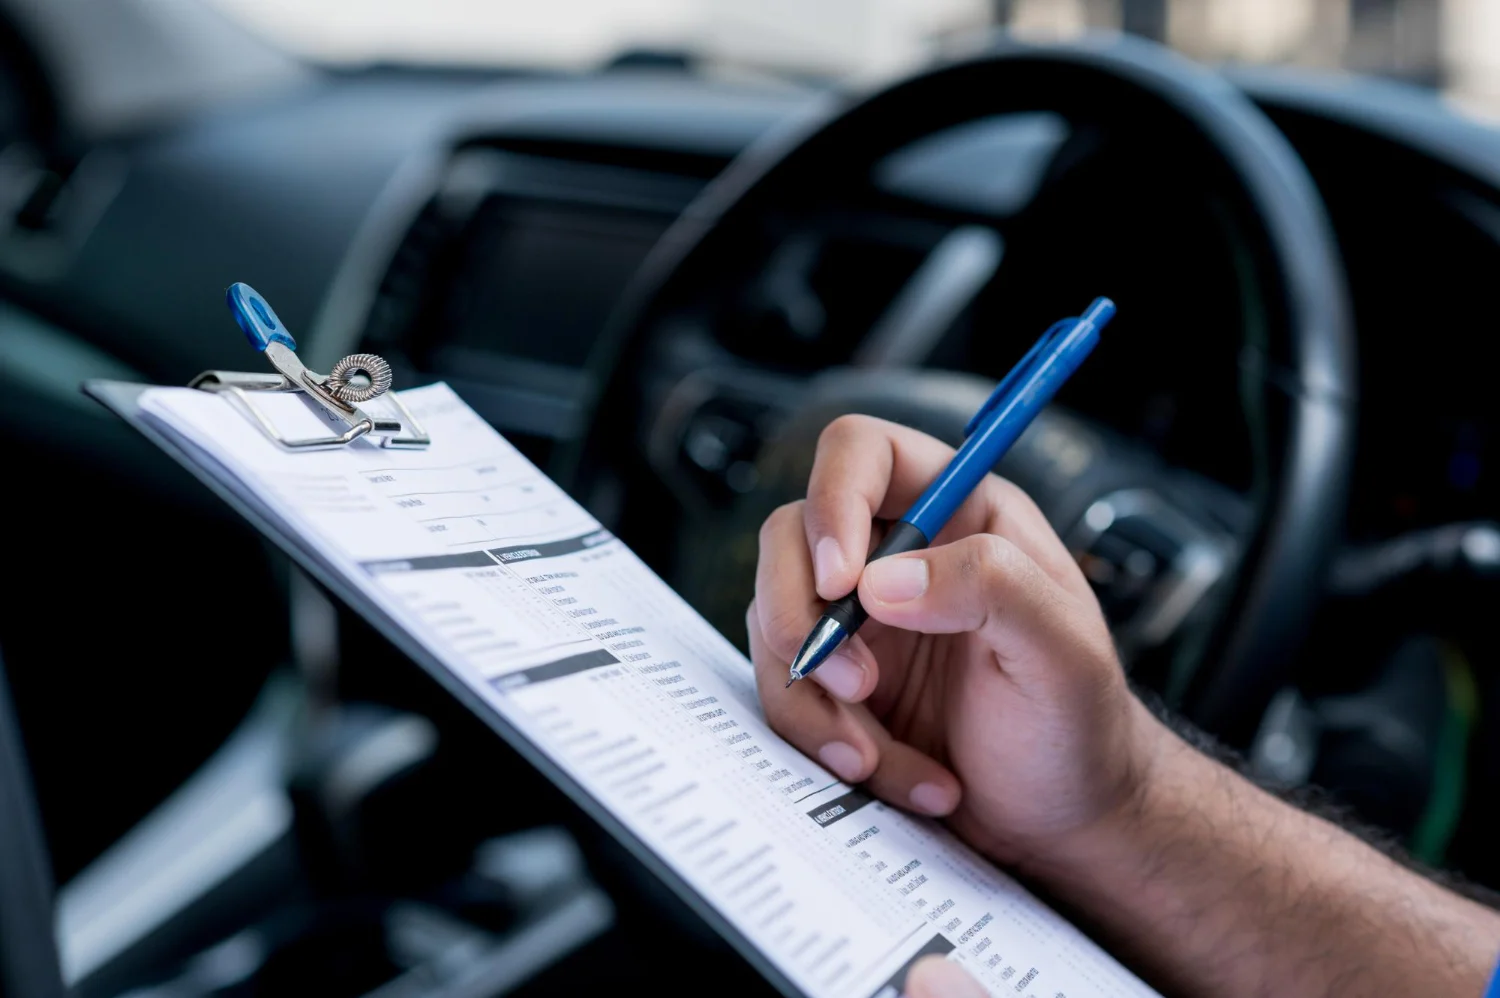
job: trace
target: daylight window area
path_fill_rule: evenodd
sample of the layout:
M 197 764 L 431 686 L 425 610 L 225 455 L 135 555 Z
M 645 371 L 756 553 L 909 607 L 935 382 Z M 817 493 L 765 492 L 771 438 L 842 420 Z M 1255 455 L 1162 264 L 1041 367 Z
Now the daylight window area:
M 554 0 L 545 4 L 504 0 L 322 0 L 209 0 L 272 41 L 309 58 L 336 63 L 407 62 L 585 68 L 631 53 L 683 55 L 720 68 L 830 77 L 883 77 L 908 69 L 967 36 L 1002 24 L 1021 34 L 1057 39 L 1091 30 L 1125 30 L 1166 42 L 1193 57 L 1211 61 L 1288 64 L 1369 72 L 1433 86 L 1476 108 L 1500 111 L 1500 5 L 1484 0 L 757 0 Z

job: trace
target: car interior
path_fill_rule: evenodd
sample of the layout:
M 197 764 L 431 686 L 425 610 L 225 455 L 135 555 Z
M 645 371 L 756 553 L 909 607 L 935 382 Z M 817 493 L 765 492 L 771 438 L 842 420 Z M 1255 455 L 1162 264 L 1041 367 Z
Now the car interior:
M 971 414 L 1042 330 L 1105 294 L 1120 308 L 1097 353 L 996 469 L 1032 494 L 1095 586 L 1133 684 L 1241 755 L 1257 780 L 1288 791 L 1314 786 L 1427 864 L 1500 889 L 1493 782 L 1500 777 L 1500 648 L 1486 622 L 1500 567 L 1486 274 L 1500 268 L 1500 130 L 1415 85 L 1284 67 L 1206 67 L 1151 41 L 1113 34 L 1040 45 L 986 32 L 877 85 L 792 76 L 716 74 L 690 58 L 641 49 L 584 69 L 324 64 L 286 53 L 199 0 L 0 4 L 0 428 L 6 452 L 4 515 L 17 578 L 0 619 L 0 995 L 578 995 L 596 987 L 772 993 L 694 914 L 466 710 L 147 441 L 78 390 L 89 377 L 183 385 L 203 370 L 256 368 L 222 304 L 225 287 L 246 280 L 273 301 L 312 368 L 364 350 L 390 361 L 398 389 L 443 380 L 742 648 L 762 519 L 804 493 L 819 432 L 842 413 L 879 415 L 957 443 Z M 681 955 L 666 978 L 649 955 L 669 946 Z

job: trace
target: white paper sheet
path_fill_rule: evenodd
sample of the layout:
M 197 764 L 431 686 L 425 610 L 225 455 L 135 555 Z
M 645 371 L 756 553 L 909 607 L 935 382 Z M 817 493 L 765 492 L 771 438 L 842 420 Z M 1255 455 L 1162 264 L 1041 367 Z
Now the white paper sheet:
M 750 664 L 662 581 L 442 384 L 401 393 L 434 440 L 426 451 L 391 451 L 361 442 L 342 450 L 290 453 L 276 447 L 222 397 L 185 389 L 150 389 L 140 399 L 148 418 L 265 508 L 431 651 L 451 671 L 611 812 L 793 983 L 812 998 L 892 996 L 903 968 L 922 952 L 945 953 L 970 969 L 996 995 L 1087 998 L 1154 994 L 1085 936 L 939 827 L 872 800 L 825 771 L 770 731 L 759 710 Z M 291 394 L 256 398 L 288 437 L 316 437 L 328 429 L 303 399 Z

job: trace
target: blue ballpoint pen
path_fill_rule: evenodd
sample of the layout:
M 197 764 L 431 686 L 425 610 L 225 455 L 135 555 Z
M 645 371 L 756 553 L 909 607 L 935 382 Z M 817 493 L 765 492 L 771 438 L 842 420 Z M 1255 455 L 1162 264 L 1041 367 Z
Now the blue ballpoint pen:
M 948 465 L 908 511 L 893 526 L 867 560 L 926 548 L 963 502 L 981 482 L 1098 343 L 1100 331 L 1116 313 L 1113 302 L 1103 297 L 1095 299 L 1081 316 L 1062 320 L 1051 326 L 1001 382 L 964 429 L 966 439 Z M 855 592 L 829 604 L 792 662 L 787 686 L 810 674 L 865 622 L 868 616 Z

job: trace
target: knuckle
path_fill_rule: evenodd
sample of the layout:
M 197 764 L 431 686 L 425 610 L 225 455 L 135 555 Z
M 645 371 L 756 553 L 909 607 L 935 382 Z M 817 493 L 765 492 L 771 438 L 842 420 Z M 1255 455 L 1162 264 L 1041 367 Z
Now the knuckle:
M 820 433 L 818 444 L 819 454 L 844 449 L 867 437 L 880 421 L 872 417 L 859 414 L 845 414 L 832 419 Z
M 974 534 L 966 547 L 960 571 L 972 578 L 981 580 L 988 589 L 1010 589 L 1023 582 L 1029 575 L 1029 560 L 1017 546 L 1005 538 L 995 534 Z
M 778 507 L 768 516 L 761 526 L 758 537 L 759 548 L 763 554 L 774 543 L 775 539 L 785 532 L 782 528 L 790 521 L 800 523 L 803 513 L 804 501 L 798 500 Z

